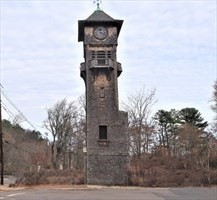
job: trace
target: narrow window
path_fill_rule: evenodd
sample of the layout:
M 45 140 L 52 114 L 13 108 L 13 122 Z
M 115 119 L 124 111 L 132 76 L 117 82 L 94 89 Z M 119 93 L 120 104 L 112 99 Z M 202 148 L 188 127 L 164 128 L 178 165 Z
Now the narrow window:
M 111 59 L 111 51 L 108 51 L 107 54 L 107 58 L 110 59 Z
M 91 58 L 94 59 L 96 58 L 95 53 L 95 51 L 92 51 L 91 54 Z
M 100 87 L 100 98 L 104 98 L 105 96 L 105 92 L 104 87 Z
M 99 126 L 99 139 L 102 140 L 106 140 L 107 138 L 107 126 Z

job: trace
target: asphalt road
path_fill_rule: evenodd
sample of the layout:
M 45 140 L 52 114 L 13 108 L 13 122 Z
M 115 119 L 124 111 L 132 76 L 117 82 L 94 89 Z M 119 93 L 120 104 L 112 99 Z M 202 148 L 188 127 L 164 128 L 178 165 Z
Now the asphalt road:
M 63 189 L 26 189 L 18 191 L 0 191 L 0 199 L 9 200 L 217 200 L 217 187 L 214 188 L 104 188 L 98 189 L 94 188 L 72 189 L 68 188 L 68 189 L 61 188 Z

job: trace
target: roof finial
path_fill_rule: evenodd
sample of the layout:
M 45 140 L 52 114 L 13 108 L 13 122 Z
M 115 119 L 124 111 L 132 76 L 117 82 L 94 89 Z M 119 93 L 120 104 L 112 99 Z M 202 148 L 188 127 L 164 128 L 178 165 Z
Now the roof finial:
M 103 2 L 100 0 L 94 0 L 94 5 L 95 3 L 97 5 L 97 9 L 95 10 L 102 10 L 100 8 L 100 4 Z

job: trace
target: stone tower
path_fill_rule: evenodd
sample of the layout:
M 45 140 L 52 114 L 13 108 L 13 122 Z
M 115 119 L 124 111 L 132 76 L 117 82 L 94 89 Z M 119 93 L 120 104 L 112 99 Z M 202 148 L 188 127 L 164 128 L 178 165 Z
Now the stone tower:
M 117 41 L 123 21 L 114 19 L 98 8 L 96 11 L 85 20 L 78 20 L 78 26 L 79 30 L 78 37 L 78 41 L 83 41 L 84 55 L 85 62 L 81 63 L 80 70 L 80 74 L 85 83 L 86 89 L 87 129 L 86 137 L 87 141 L 86 168 L 86 178 L 87 184 L 114 185 L 127 185 L 128 146 L 127 123 L 127 112 L 119 111 L 118 92 L 118 78 L 122 71 L 121 65 L 117 60 Z

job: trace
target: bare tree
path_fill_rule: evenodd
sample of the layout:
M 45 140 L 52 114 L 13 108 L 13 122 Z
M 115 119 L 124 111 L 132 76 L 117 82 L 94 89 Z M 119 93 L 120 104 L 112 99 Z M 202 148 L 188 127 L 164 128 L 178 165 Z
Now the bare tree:
M 123 103 L 123 107 L 126 112 L 128 112 L 128 117 L 129 125 L 128 129 L 130 137 L 130 149 L 132 154 L 139 158 L 143 152 L 149 152 L 150 144 L 154 128 L 153 125 L 153 121 L 151 113 L 152 106 L 156 103 L 155 94 L 155 89 L 148 92 L 147 92 L 143 89 L 134 95 L 130 95 L 128 98 L 126 103 Z
M 47 114 L 48 116 L 44 123 L 45 128 L 51 133 L 52 137 L 51 149 L 52 159 L 53 168 L 58 168 L 61 164 L 63 167 L 63 169 L 72 168 L 73 156 L 75 161 L 78 168 L 81 164 L 78 163 L 83 163 L 82 156 L 82 151 L 84 142 L 86 138 L 85 133 L 85 114 L 83 102 L 84 102 L 82 97 L 79 97 L 77 101 L 73 101 L 68 103 L 66 99 L 58 102 L 52 107 L 47 110 Z
M 214 111 L 215 115 L 214 122 L 212 124 L 212 128 L 213 136 L 214 134 L 216 138 L 217 136 L 217 82 L 216 80 L 213 86 L 214 92 L 213 90 L 213 95 L 211 101 L 212 102 L 211 109 Z
M 3 129 L 4 135 L 3 139 L 4 143 L 5 163 L 5 167 L 6 173 L 17 175 L 20 176 L 25 172 L 32 170 L 37 169 L 39 165 L 43 168 L 49 167 L 50 163 L 50 149 L 47 140 L 43 139 L 40 132 L 33 131 L 27 130 L 16 124 L 12 124 L 9 120 L 3 120 Z
M 83 147 L 86 146 L 86 105 L 85 96 L 83 95 L 81 95 L 77 100 L 76 102 L 77 116 L 76 120 L 74 120 L 73 127 L 74 134 L 72 138 L 71 139 L 70 147 L 72 148 L 70 151 L 69 163 L 71 166 L 71 160 L 73 161 L 74 159 L 74 167 L 77 169 L 83 169 L 84 165 L 84 160 Z
M 54 107 L 48 109 L 47 112 L 48 116 L 44 123 L 45 128 L 52 134 L 52 143 L 51 147 L 52 157 L 52 163 L 55 169 L 56 168 L 57 168 L 60 163 L 65 167 L 66 165 L 65 160 L 66 153 L 69 146 L 70 142 L 73 137 L 73 123 L 74 121 L 77 117 L 77 110 L 75 104 L 75 102 L 67 103 L 66 99 L 63 100 L 58 102 L 53 106 Z

